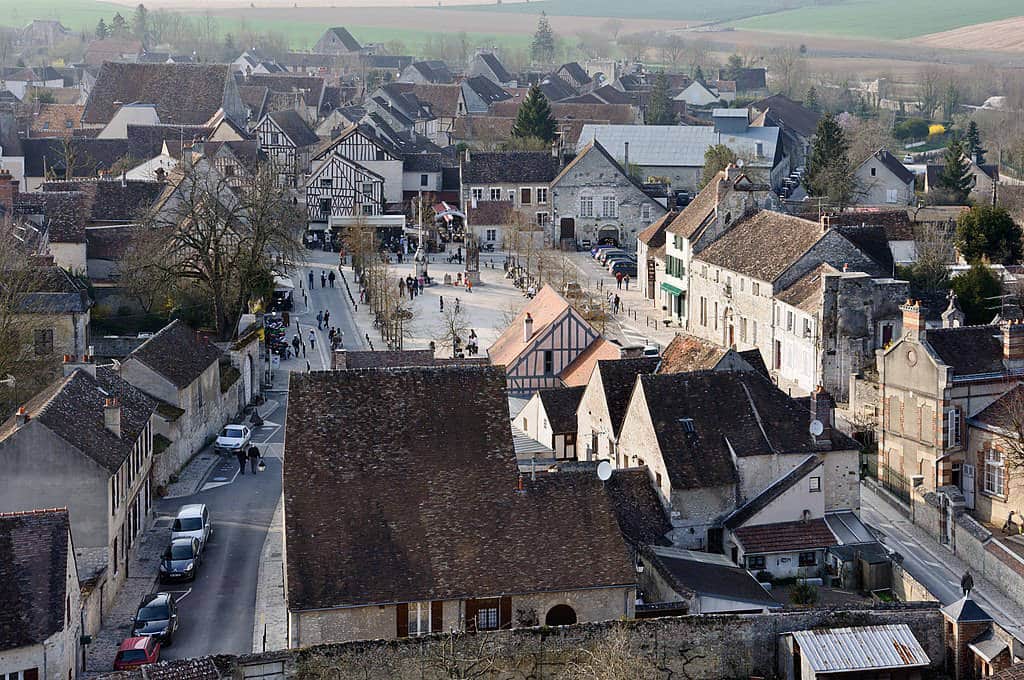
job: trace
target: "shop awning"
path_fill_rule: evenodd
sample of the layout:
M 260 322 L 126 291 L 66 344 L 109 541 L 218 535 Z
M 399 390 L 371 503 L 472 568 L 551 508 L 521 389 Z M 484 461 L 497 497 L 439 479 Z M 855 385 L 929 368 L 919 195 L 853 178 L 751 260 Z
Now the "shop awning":
M 680 289 L 667 283 L 662 282 L 661 285 L 661 289 L 673 295 L 680 296 L 684 295 L 683 291 Z

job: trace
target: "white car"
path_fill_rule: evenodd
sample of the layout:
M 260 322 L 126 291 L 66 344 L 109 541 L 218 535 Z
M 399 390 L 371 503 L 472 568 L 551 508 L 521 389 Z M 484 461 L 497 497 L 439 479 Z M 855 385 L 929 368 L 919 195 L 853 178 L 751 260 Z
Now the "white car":
M 172 525 L 171 541 L 181 538 L 197 538 L 200 542 L 200 550 L 204 550 L 213 530 L 208 511 L 205 504 L 188 504 L 181 507 Z
M 252 431 L 244 425 L 230 424 L 225 426 L 217 438 L 214 445 L 215 452 L 220 453 L 236 453 L 239 449 L 244 450 L 248 448 L 251 439 Z

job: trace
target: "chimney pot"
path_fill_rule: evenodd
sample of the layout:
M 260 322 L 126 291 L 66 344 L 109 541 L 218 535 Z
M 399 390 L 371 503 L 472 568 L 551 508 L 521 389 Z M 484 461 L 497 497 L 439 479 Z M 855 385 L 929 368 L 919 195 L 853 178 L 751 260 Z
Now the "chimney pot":
M 16 422 L 20 425 L 24 425 L 30 418 L 25 407 L 26 406 L 19 406 L 16 417 Z
M 524 342 L 528 342 L 532 338 L 533 332 L 533 320 L 531 315 L 528 311 L 523 322 Z
M 1002 335 L 1003 357 L 1006 362 L 1019 362 L 1024 360 L 1024 322 L 1011 320 L 1002 325 Z
M 906 304 L 900 306 L 902 313 L 902 320 L 903 332 L 908 340 L 917 341 L 925 337 L 925 323 L 926 309 L 921 305 L 919 301 L 908 298 Z

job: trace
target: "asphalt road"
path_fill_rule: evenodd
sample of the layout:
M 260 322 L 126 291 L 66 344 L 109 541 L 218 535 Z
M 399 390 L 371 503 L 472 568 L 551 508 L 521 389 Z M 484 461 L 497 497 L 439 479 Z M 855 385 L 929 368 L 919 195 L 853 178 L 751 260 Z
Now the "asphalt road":
M 309 329 L 313 328 L 317 338 L 315 352 L 307 352 L 306 358 L 313 370 L 330 367 L 330 354 L 327 327 L 319 331 L 315 328 L 317 311 L 330 310 L 330 326 L 339 328 L 343 332 L 344 346 L 348 349 L 369 349 L 363 336 L 356 327 L 344 284 L 339 276 L 335 280 L 334 288 L 321 286 L 320 272 L 337 272 L 338 253 L 313 250 L 306 253 L 307 262 L 299 267 L 293 278 L 296 287 L 293 294 L 294 304 L 289 341 L 295 330 L 297 321 L 300 327 L 302 340 L 307 343 Z M 358 303 L 358 287 L 353 280 L 353 273 L 350 267 L 346 267 L 344 273 L 350 285 L 354 298 Z M 308 274 L 311 270 L 315 276 L 313 289 L 308 288 Z M 306 292 L 305 303 L 303 296 Z
M 159 502 L 156 507 L 159 513 L 174 514 L 180 506 L 189 503 L 206 503 L 215 529 L 196 579 L 190 584 L 160 587 L 165 590 L 175 588 L 179 606 L 179 627 L 172 646 L 162 650 L 162 658 L 175 659 L 215 654 L 242 654 L 251 652 L 259 561 L 266 535 L 281 493 L 281 461 L 278 454 L 267 454 L 265 458 L 267 469 L 263 473 L 238 475 L 228 483 L 187 497 Z M 283 442 L 283 427 L 286 410 L 286 393 L 276 393 L 271 396 L 282 404 L 273 414 L 261 414 L 270 425 L 257 430 L 254 440 L 257 444 Z

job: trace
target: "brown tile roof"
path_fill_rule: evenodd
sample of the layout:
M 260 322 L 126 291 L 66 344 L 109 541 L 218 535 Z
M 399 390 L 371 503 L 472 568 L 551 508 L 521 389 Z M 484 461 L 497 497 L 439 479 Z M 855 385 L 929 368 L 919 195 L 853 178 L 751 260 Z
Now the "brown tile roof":
M 669 225 L 679 216 L 679 211 L 675 210 L 671 210 L 638 234 L 637 239 L 647 245 L 649 249 L 654 249 L 661 248 L 666 243 L 666 232 Z
M 824 520 L 819 518 L 805 522 L 798 521 L 740 527 L 733 532 L 734 536 L 743 547 L 745 554 L 770 554 L 774 553 L 808 551 L 837 545 L 838 541 Z
M 488 350 L 488 356 L 492 364 L 498 366 L 509 366 L 537 339 L 550 324 L 569 310 L 570 304 L 549 285 L 545 285 L 527 305 L 525 305 L 509 326 Z M 533 334 L 529 341 L 524 341 L 523 321 L 528 313 L 533 319 Z
M 559 160 L 546 151 L 510 151 L 506 152 L 472 152 L 469 161 L 463 164 L 463 184 L 481 183 L 522 182 L 549 183 L 558 174 Z
M 287 95 L 285 108 L 292 108 L 294 104 L 293 94 L 300 94 L 306 106 L 319 108 L 322 99 L 325 83 L 323 77 L 292 74 L 256 74 L 247 76 L 239 85 L 267 87 L 270 92 L 280 95 Z
M 18 211 L 26 210 L 39 211 L 44 215 L 49 241 L 53 243 L 85 243 L 85 230 L 90 210 L 90 194 L 80 191 L 44 191 L 19 196 Z M 30 201 L 33 207 L 28 207 Z
M 130 454 L 156 408 L 156 401 L 122 379 L 111 368 L 97 367 L 95 378 L 85 370 L 80 369 L 50 384 L 24 404 L 30 420 L 36 420 L 111 473 L 115 472 Z M 109 397 L 117 398 L 121 405 L 121 437 L 117 436 L 104 426 L 104 402 Z M 16 433 L 19 428 L 16 417 L 11 416 L 0 428 L 0 439 L 4 439 Z
M 304 119 L 293 109 L 271 112 L 268 116 L 287 136 L 298 149 L 320 143 L 320 139 L 310 128 Z
M 657 370 L 657 374 L 672 374 L 714 369 L 726 354 L 728 349 L 694 336 L 683 334 L 677 334 L 664 350 L 661 357 L 661 362 Z
M 599 120 L 606 121 L 610 124 L 632 124 L 636 122 L 636 112 L 633 106 L 626 104 L 556 102 L 551 104 L 553 117 L 561 124 L 572 120 Z M 521 102 L 509 101 L 494 104 L 491 111 L 494 116 L 515 118 Z
M 852 227 L 865 226 L 876 226 L 883 227 L 888 240 L 912 240 L 914 236 L 911 221 L 907 210 L 892 209 L 872 207 L 853 207 L 838 213 L 827 216 L 832 226 Z M 800 216 L 817 221 L 817 210 Z
M 64 508 L 0 514 L 0 652 L 41 643 L 64 628 L 68 558 L 70 550 L 68 511 Z
M 92 41 L 86 48 L 83 59 L 84 63 L 93 66 L 99 66 L 105 63 L 114 62 L 124 59 L 123 55 L 137 55 L 142 53 L 143 47 L 141 42 L 133 39 L 111 38 L 107 38 Z
M 510 201 L 477 201 L 475 207 L 472 203 L 468 206 L 467 213 L 468 224 L 472 227 L 498 225 L 508 225 L 512 223 L 513 216 L 516 212 L 514 203 Z
M 515 119 L 510 117 L 485 116 L 472 115 L 456 118 L 453 134 L 455 138 L 465 140 L 496 141 L 510 139 Z
M 222 356 L 221 350 L 214 344 L 200 337 L 181 320 L 174 320 L 150 338 L 128 355 L 125 360 L 136 359 L 160 375 L 166 378 L 179 389 L 187 387 Z
M 260 85 L 239 85 L 238 88 L 242 103 L 250 110 L 252 120 L 260 120 L 266 112 L 269 90 L 266 86 Z
M 822 302 L 823 285 L 825 274 L 838 272 L 838 270 L 826 263 L 822 263 L 797 280 L 791 285 L 777 294 L 777 298 L 781 301 L 804 311 L 810 312 L 820 309 Z
M 541 389 L 538 394 L 548 419 L 553 434 L 573 433 L 577 432 L 577 423 L 576 412 L 585 390 L 585 386 Z
M 636 548 L 647 545 L 672 545 L 666 536 L 673 528 L 652 482 L 650 473 L 645 469 L 617 469 L 605 484 L 606 489 L 621 531 L 628 544 Z
M 142 180 L 122 180 L 120 178 L 108 179 L 84 179 L 65 181 L 47 181 L 42 184 L 41 191 L 82 191 L 89 196 L 87 217 L 90 222 L 132 222 L 141 219 L 144 212 L 153 206 L 164 190 L 165 184 L 161 182 Z
M 1004 669 L 990 676 L 990 680 L 1024 680 L 1024 663 L 1020 663 Z
M 605 491 L 595 475 L 548 474 L 524 482 L 524 492 L 517 493 L 517 472 L 506 403 L 505 374 L 495 367 L 448 367 L 324 372 L 291 376 L 286 427 L 286 452 L 283 477 L 289 608 L 293 610 L 474 597 L 633 584 L 636 577 Z M 430 418 L 407 418 L 408 409 L 431 403 Z
M 761 351 L 757 348 L 737 352 L 758 374 L 770 379 L 770 373 L 764 361 Z
M 598 339 L 572 361 L 562 372 L 559 377 L 567 387 L 585 386 L 589 381 L 592 373 L 599 360 L 613 360 L 621 358 L 621 347 L 603 337 Z
M 1013 429 L 1013 424 L 1016 414 L 1024 403 L 1024 385 L 1018 384 L 973 416 L 971 420 L 991 426 Z
M 86 249 L 88 259 L 94 259 L 116 261 L 123 256 L 131 242 L 135 231 L 135 225 L 104 226 L 90 227 L 86 229 Z
M 821 118 L 821 114 L 805 107 L 801 103 L 790 99 L 781 94 L 768 97 L 753 103 L 751 106 L 764 114 L 769 124 L 790 129 L 802 136 L 809 139 L 815 134 L 818 122 Z
M 85 104 L 83 119 L 86 124 L 104 124 L 110 121 L 117 110 L 115 102 L 127 104 L 136 102 L 154 104 L 160 120 L 163 124 L 187 124 L 200 125 L 210 120 L 222 105 L 230 72 L 227 64 L 148 64 L 105 62 Z
M 461 86 L 452 84 L 412 84 L 411 91 L 421 103 L 429 105 L 431 114 L 437 117 L 454 117 L 458 115 L 458 103 L 461 92 Z
M 764 210 L 744 219 L 696 256 L 701 261 L 767 282 L 772 282 L 813 246 L 822 236 L 821 226 L 817 223 L 771 211 Z
M 74 104 L 41 104 L 32 114 L 30 126 L 33 136 L 65 137 L 74 134 L 77 128 L 81 128 L 81 119 L 84 109 L 84 105 Z
M 930 347 L 943 363 L 952 367 L 957 376 L 999 373 L 1004 372 L 1001 328 L 995 324 L 954 328 L 929 329 L 925 337 L 925 343 Z
M 720 171 L 693 199 L 678 215 L 669 225 L 667 232 L 687 238 L 692 238 L 713 214 L 724 194 L 731 189 L 725 171 Z
M 607 360 L 598 360 L 597 367 L 601 377 L 602 386 L 611 424 L 616 435 L 618 434 L 638 376 L 652 374 L 657 368 L 660 361 L 659 357 L 644 357 L 640 358 Z
M 396 350 L 392 351 L 346 350 L 344 354 L 346 369 L 393 368 L 418 366 L 423 367 L 435 365 L 436 360 L 432 351 L 428 349 L 422 350 Z

